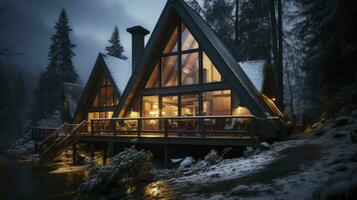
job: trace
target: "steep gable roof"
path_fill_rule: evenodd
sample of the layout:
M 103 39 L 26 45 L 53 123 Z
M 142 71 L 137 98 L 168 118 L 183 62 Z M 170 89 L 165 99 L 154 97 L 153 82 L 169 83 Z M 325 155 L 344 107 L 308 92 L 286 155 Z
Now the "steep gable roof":
M 145 72 L 153 65 L 152 61 L 158 51 L 160 51 L 165 41 L 165 35 L 170 30 L 169 26 L 173 26 L 172 21 L 178 18 L 182 20 L 190 30 L 192 34 L 213 63 L 224 79 L 232 85 L 232 89 L 236 90 L 241 96 L 241 101 L 246 105 L 247 105 L 254 115 L 265 120 L 259 120 L 266 131 L 273 134 L 277 132 L 278 128 L 271 120 L 270 117 L 275 113 L 271 111 L 252 82 L 238 64 L 234 57 L 215 33 L 205 21 L 182 0 L 168 0 L 145 49 L 144 55 L 137 69 L 130 79 L 119 104 L 115 111 L 114 116 L 123 116 L 126 108 L 129 104 L 134 96 L 135 91 L 138 89 L 139 84 L 138 82 L 145 76 Z
M 124 60 L 108 55 L 102 55 L 106 66 L 111 77 L 115 85 L 119 92 L 119 94 L 123 93 L 124 90 L 131 76 L 132 72 L 132 70 L 131 59 L 127 58 L 129 59 Z
M 93 98 L 93 94 L 97 91 L 93 91 L 92 88 L 97 84 L 99 79 L 103 73 L 106 74 L 110 82 L 113 87 L 115 98 L 119 99 L 125 88 L 132 73 L 131 70 L 132 69 L 131 64 L 131 59 L 124 60 L 111 56 L 100 53 L 99 54 L 86 85 L 85 86 L 79 102 L 72 120 L 76 122 L 81 120 L 80 118 L 84 116 L 79 116 L 82 110 L 92 102 L 90 102 Z

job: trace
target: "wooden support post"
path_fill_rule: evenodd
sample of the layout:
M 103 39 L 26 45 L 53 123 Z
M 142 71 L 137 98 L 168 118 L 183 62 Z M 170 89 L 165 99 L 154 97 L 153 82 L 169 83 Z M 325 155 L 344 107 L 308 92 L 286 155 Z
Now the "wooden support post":
M 166 143 L 164 146 L 164 168 L 168 168 L 168 164 L 169 154 L 168 150 L 169 152 L 168 146 Z
M 165 138 L 169 137 L 168 136 L 168 120 L 166 119 L 164 119 L 164 128 Z
M 72 156 L 73 164 L 76 165 L 78 160 L 77 157 L 78 159 L 77 150 L 77 146 L 75 142 L 72 146 Z
M 35 150 L 34 153 L 38 153 L 39 152 L 38 148 L 38 144 L 39 140 L 38 138 L 35 139 L 34 150 Z
M 109 142 L 108 144 L 107 142 L 107 157 L 112 158 L 114 155 L 114 143 L 113 142 Z
M 88 143 L 89 145 L 89 152 L 92 159 L 93 161 L 94 159 L 95 153 L 94 155 L 95 147 L 94 142 L 90 142 Z
M 104 143 L 103 158 L 103 165 L 106 165 L 107 161 L 107 143 Z

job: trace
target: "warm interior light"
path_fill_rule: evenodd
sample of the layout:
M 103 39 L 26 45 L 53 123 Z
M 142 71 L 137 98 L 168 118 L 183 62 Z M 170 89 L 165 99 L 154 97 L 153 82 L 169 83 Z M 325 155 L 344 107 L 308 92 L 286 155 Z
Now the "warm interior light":
M 131 111 L 130 116 L 130 117 L 134 118 L 139 117 L 139 112 Z
M 272 98 L 273 101 L 276 101 L 276 98 Z

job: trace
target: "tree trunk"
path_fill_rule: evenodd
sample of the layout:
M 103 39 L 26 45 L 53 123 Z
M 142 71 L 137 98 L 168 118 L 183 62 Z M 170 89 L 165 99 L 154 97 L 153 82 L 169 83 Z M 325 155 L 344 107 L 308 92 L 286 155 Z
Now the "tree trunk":
M 269 0 L 270 15 L 271 27 L 271 34 L 273 57 L 273 71 L 274 79 L 275 83 L 277 104 L 280 110 L 283 111 L 283 102 L 282 93 L 280 85 L 281 80 L 279 75 L 283 72 L 279 72 L 279 57 L 277 39 L 277 26 L 275 12 L 275 4 L 274 0 Z
M 238 52 L 239 40 L 239 32 L 238 34 L 239 26 L 239 0 L 235 0 L 236 5 L 235 18 L 235 45 Z
M 281 0 L 277 0 L 278 27 L 278 65 L 277 69 L 278 73 L 277 74 L 279 82 L 278 84 L 278 88 L 281 93 L 280 95 L 282 105 L 281 105 L 283 110 L 284 108 L 284 95 L 283 76 L 283 33 L 282 14 L 282 2 Z
M 288 65 L 286 62 L 285 68 L 286 78 L 288 86 L 290 102 L 290 111 L 292 119 L 294 119 L 295 122 L 294 103 L 294 93 L 292 84 L 291 75 L 288 70 Z

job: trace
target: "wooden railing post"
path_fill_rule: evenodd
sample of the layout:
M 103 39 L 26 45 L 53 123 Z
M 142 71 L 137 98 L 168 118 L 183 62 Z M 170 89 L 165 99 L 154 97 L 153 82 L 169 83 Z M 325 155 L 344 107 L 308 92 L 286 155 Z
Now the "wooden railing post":
M 95 135 L 94 134 L 94 120 L 91 120 L 91 127 L 90 128 L 91 132 L 91 136 Z
M 117 128 L 116 123 L 117 125 L 117 120 L 113 120 L 112 125 L 112 126 L 114 130 L 114 136 L 118 135 L 117 134 Z
M 142 123 L 141 119 L 137 119 L 137 137 L 141 137 L 141 121 Z
M 204 125 L 204 120 L 205 119 L 201 118 L 199 120 L 199 129 L 201 133 L 202 138 L 206 137 L 205 136 Z
M 169 137 L 168 136 L 168 120 L 166 117 L 164 120 L 164 128 L 165 138 Z

